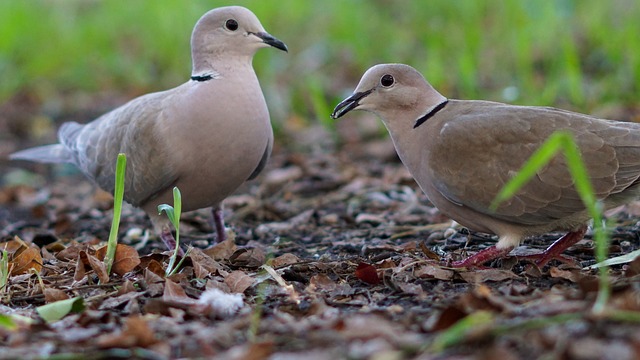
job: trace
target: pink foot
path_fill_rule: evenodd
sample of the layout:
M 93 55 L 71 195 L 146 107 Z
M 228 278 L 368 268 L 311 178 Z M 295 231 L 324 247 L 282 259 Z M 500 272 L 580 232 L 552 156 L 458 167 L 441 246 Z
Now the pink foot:
M 457 268 L 473 268 L 477 269 L 479 268 L 483 268 L 483 264 L 489 261 L 504 257 L 514 248 L 510 247 L 502 249 L 499 249 L 495 246 L 491 246 L 463 260 L 454 262 L 451 265 L 452 267 Z
M 586 233 L 587 227 L 583 225 L 583 227 L 575 231 L 566 234 L 557 240 L 544 251 L 539 254 L 528 255 L 522 256 L 518 256 L 518 259 L 530 260 L 536 263 L 537 266 L 541 268 L 547 264 L 550 261 L 555 259 L 565 263 L 575 264 L 575 262 L 562 254 L 565 250 L 580 241 Z

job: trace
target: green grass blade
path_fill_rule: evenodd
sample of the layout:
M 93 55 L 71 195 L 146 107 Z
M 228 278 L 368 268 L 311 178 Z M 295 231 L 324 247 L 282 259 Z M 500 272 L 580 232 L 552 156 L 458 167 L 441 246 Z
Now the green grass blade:
M 114 261 L 117 244 L 117 239 L 121 215 L 124 191 L 124 183 L 126 167 L 126 154 L 120 153 L 117 158 L 115 180 L 113 217 L 112 224 L 107 245 L 107 252 L 104 261 L 107 272 L 109 275 Z
M 523 166 L 521 170 L 506 184 L 490 205 L 493 210 L 497 209 L 500 203 L 512 197 L 541 169 L 561 150 L 564 154 L 570 174 L 574 182 L 576 190 L 592 218 L 594 223 L 594 235 L 596 246 L 596 258 L 599 263 L 605 261 L 607 254 L 609 239 L 606 226 L 603 225 L 602 204 L 597 200 L 586 168 L 572 134 L 566 131 L 557 131 L 551 135 Z M 601 266 L 599 273 L 599 292 L 593 308 L 593 312 L 600 313 L 604 311 L 611 292 L 607 269 Z
M 543 144 L 529 159 L 516 175 L 503 187 L 491 204 L 490 208 L 495 211 L 500 203 L 514 196 L 520 188 L 522 188 L 532 177 L 536 175 L 537 171 L 545 166 L 556 154 L 562 145 L 562 137 L 566 135 L 562 132 L 558 132 L 551 135 Z
M 453 325 L 436 336 L 436 337 L 429 347 L 429 352 L 438 353 L 448 348 L 465 341 L 474 333 L 480 332 L 483 329 L 491 328 L 494 325 L 495 319 L 494 315 L 490 312 L 486 311 L 478 311 L 468 315 Z

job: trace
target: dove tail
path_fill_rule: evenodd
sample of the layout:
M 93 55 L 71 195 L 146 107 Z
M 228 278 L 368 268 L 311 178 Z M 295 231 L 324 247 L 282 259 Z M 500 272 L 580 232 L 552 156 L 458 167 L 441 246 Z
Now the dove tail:
M 51 145 L 46 145 L 27 149 L 16 152 L 9 155 L 9 159 L 14 160 L 24 160 L 45 163 L 73 163 L 73 158 L 70 152 L 61 144 L 53 144 Z

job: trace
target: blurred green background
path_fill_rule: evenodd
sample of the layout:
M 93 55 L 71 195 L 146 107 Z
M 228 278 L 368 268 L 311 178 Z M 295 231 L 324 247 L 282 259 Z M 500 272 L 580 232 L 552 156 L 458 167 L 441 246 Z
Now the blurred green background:
M 247 6 L 257 15 L 266 29 L 289 45 L 290 54 L 264 49 L 253 60 L 277 130 L 292 124 L 297 128 L 319 123 L 332 127 L 329 115 L 334 105 L 354 88 L 363 72 L 372 65 L 384 62 L 402 62 L 416 67 L 444 95 L 451 98 L 484 99 L 523 104 L 556 106 L 588 113 L 609 114 L 629 120 L 637 117 L 640 92 L 640 2 L 636 0 L 478 1 L 431 0 L 427 1 L 301 0 L 213 1 L 141 0 L 130 1 L 48 0 L 3 0 L 0 5 L 0 116 L 5 121 L 4 130 L 15 131 L 15 122 L 29 122 L 36 118 L 54 119 L 53 124 L 67 119 L 77 105 L 94 116 L 138 95 L 175 86 L 187 80 L 190 73 L 189 39 L 193 25 L 204 12 L 215 7 L 233 4 Z M 78 114 L 73 120 L 89 121 Z

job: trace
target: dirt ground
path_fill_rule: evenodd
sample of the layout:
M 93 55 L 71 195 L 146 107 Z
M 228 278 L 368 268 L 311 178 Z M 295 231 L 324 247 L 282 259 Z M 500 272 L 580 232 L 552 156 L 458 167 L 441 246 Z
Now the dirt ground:
M 142 359 L 194 358 L 247 359 L 635 359 L 640 358 L 640 297 L 638 260 L 610 269 L 614 291 L 606 312 L 597 315 L 591 311 L 598 287 L 597 271 L 582 269 L 595 263 L 591 235 L 565 252 L 575 264 L 554 262 L 542 269 L 512 256 L 483 270 L 461 271 L 445 267 L 447 261 L 459 259 L 496 243 L 494 238 L 454 226 L 430 204 L 396 156 L 388 139 L 375 136 L 381 129 L 362 120 L 342 120 L 336 136 L 320 127 L 297 128 L 289 126 L 279 130 L 277 146 L 267 169 L 258 179 L 247 184 L 225 202 L 225 216 L 232 240 L 214 245 L 206 210 L 183 214 L 180 234 L 183 242 L 194 247 L 176 275 L 163 275 L 170 255 L 150 231 L 150 222 L 140 210 L 124 207 L 119 242 L 130 247 L 117 250 L 121 267 L 108 277 L 100 266 L 100 248 L 108 237 L 113 212 L 111 196 L 95 188 L 70 168 L 0 162 L 4 185 L 0 189 L 0 233 L 15 268 L 6 287 L 1 292 L 0 314 L 24 315 L 32 321 L 17 321 L 13 328 L 0 326 L 0 359 L 36 358 L 93 359 L 137 358 Z M 39 129 L 39 111 L 30 110 L 28 126 L 17 122 L 21 102 L 2 108 L 0 154 L 52 139 L 59 119 L 46 120 L 39 139 L 33 139 L 34 129 Z M 640 247 L 638 231 L 639 202 L 607 214 L 615 225 L 609 256 L 627 253 Z M 80 296 L 85 307 L 56 321 L 45 322 L 36 309 L 42 305 Z M 562 234 L 551 234 L 528 240 L 511 255 L 541 251 Z

